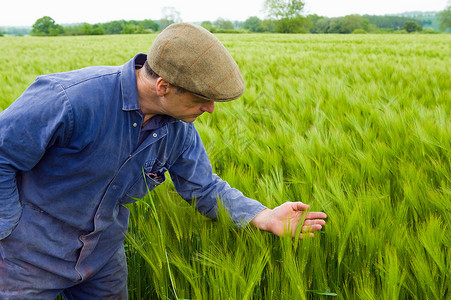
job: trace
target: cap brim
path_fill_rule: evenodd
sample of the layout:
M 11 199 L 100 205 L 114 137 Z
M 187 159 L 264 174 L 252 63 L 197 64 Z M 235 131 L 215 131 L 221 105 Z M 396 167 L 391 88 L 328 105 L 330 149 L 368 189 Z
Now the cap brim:
M 194 95 L 205 100 L 219 102 L 226 102 L 235 100 L 239 98 L 239 97 L 227 99 L 212 99 L 214 98 L 204 96 L 200 94 L 189 91 L 186 92 L 189 92 Z

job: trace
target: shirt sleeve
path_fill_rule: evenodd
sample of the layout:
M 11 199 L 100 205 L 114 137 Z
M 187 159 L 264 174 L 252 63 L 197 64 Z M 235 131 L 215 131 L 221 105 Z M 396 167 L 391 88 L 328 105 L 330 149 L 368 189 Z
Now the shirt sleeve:
M 40 160 L 49 146 L 56 144 L 65 144 L 70 137 L 73 125 L 70 105 L 65 96 L 64 89 L 46 77 L 40 77 L 15 101 L 5 110 L 0 113 L 0 240 L 8 236 L 18 223 L 22 210 L 19 196 L 17 178 L 23 172 L 31 170 Z
M 169 171 L 171 178 L 178 193 L 188 202 L 195 201 L 196 208 L 199 212 L 208 217 L 213 219 L 217 219 L 218 200 L 227 211 L 237 227 L 242 227 L 246 225 L 261 211 L 266 207 L 256 200 L 245 197 L 242 192 L 232 187 L 225 181 L 213 173 L 210 161 L 197 131 L 191 123 L 192 130 L 188 148 L 182 152 L 175 163 L 170 167 Z

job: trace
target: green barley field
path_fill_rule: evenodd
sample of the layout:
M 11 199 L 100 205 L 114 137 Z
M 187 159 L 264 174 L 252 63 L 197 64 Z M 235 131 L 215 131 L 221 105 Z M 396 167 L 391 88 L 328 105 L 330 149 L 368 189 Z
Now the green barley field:
M 216 173 L 235 187 L 269 207 L 274 207 L 286 201 L 302 201 L 309 204 L 313 211 L 325 211 L 328 216 L 326 227 L 312 238 L 302 239 L 280 238 L 250 227 L 235 228 L 223 210 L 218 221 L 212 221 L 200 215 L 177 195 L 169 179 L 140 202 L 131 205 L 130 229 L 126 244 L 128 258 L 130 299 L 451 299 L 451 35 L 217 35 L 237 60 L 246 82 L 246 91 L 239 100 L 217 104 L 215 114 L 201 116 L 196 123 Z M 147 52 L 156 35 L 36 38 L 32 37 L 0 37 L 0 110 L 5 109 L 40 74 L 60 72 L 92 65 L 121 65 L 139 52 Z

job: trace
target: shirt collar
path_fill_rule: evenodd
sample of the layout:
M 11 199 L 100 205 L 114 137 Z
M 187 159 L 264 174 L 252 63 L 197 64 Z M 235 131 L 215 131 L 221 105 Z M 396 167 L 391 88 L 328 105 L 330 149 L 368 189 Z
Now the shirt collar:
M 149 122 L 141 129 L 145 131 L 150 130 L 154 130 L 159 128 L 163 126 L 168 123 L 178 122 L 179 120 L 170 116 L 164 115 L 154 115 L 149 121 Z M 144 115 L 140 110 L 139 113 L 143 118 L 144 116 Z
M 146 61 L 147 55 L 141 53 L 134 56 L 135 57 L 123 65 L 121 75 L 122 101 L 123 99 L 123 110 L 126 111 L 139 110 L 138 94 L 137 87 L 136 75 L 135 70 L 135 64 L 142 65 Z

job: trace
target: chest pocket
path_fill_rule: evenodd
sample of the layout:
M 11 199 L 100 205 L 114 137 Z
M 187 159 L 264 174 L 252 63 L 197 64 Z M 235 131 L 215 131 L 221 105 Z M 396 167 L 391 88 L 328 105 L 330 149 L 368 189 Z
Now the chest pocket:
M 157 186 L 161 184 L 166 180 L 165 175 L 167 168 L 158 160 L 153 161 L 149 161 L 145 163 L 142 170 L 140 170 L 140 173 L 136 175 L 134 182 L 126 193 L 126 195 L 120 201 L 122 204 L 135 202 L 135 199 L 140 199 L 144 197 L 147 193 L 151 191 Z

